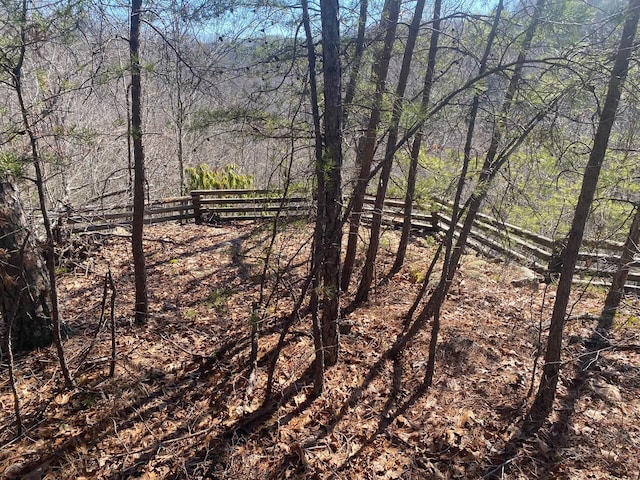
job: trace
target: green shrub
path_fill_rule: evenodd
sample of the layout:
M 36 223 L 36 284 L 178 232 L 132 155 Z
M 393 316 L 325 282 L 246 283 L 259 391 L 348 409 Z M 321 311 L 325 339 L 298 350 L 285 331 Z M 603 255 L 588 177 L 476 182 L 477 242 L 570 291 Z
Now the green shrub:
M 244 174 L 238 172 L 238 166 L 234 164 L 227 164 L 220 170 L 213 170 L 206 164 L 201 164 L 195 167 L 189 167 L 185 169 L 187 176 L 187 187 L 189 191 L 194 190 L 233 189 L 246 189 L 253 188 L 254 179 L 253 175 Z

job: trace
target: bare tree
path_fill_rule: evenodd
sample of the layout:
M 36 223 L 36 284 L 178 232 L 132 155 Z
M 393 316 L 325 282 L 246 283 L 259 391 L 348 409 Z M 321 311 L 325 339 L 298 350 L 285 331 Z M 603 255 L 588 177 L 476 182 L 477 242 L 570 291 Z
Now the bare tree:
M 314 383 L 314 393 L 320 396 L 324 387 L 324 370 L 325 366 L 323 346 L 324 342 L 319 313 L 320 291 L 320 273 L 323 260 L 324 250 L 323 246 L 325 225 L 324 221 L 326 209 L 325 187 L 325 177 L 322 171 L 323 157 L 323 145 L 316 70 L 316 54 L 311 30 L 308 1 L 302 0 L 303 14 L 303 26 L 305 31 L 309 71 L 309 85 L 313 124 L 314 142 L 314 155 L 317 183 L 316 223 L 314 229 L 314 240 L 311 263 L 311 291 L 310 308 L 312 319 L 315 354 Z
M 386 83 L 393 46 L 396 38 L 396 31 L 401 2 L 397 0 L 386 0 L 382 16 L 381 27 L 385 33 L 384 43 L 372 68 L 372 81 L 375 86 L 375 92 L 373 96 L 370 115 L 365 134 L 359 141 L 356 162 L 359 172 L 352 194 L 349 207 L 351 213 L 350 224 L 341 282 L 342 290 L 347 292 L 355 263 L 358 241 L 359 230 L 366 189 L 370 179 L 370 173 L 377 142 L 379 125 L 381 119 L 383 98 L 386 91 Z
M 581 190 L 576 207 L 571 228 L 569 232 L 549 330 L 543 371 L 536 397 L 529 413 L 529 419 L 526 429 L 532 431 L 537 430 L 550 413 L 554 402 L 561 364 L 562 340 L 566 314 L 575 269 L 587 219 L 591 208 L 621 96 L 622 89 L 628 72 L 640 15 L 640 0 L 629 0 L 621 39 L 609 80 L 608 88 L 588 162 L 584 172 Z
M 380 173 L 374 206 L 369 245 L 367 251 L 361 279 L 355 299 L 356 303 L 366 301 L 374 276 L 375 263 L 378 251 L 382 224 L 382 216 L 388 184 L 393 164 L 393 158 L 399 130 L 400 121 L 404 105 L 404 97 L 410 72 L 413 55 L 420 28 L 425 2 L 421 0 L 417 0 L 412 21 L 409 28 L 409 34 L 406 41 L 400 73 L 394 96 L 383 168 Z
M 24 68 L 27 55 L 27 47 L 33 42 L 38 42 L 37 38 L 29 38 L 28 32 L 30 19 L 28 5 L 26 0 L 22 0 L 19 4 L 15 5 L 17 18 L 18 32 L 17 45 L 15 45 L 13 55 L 3 53 L 6 69 L 10 79 L 8 83 L 16 98 L 22 130 L 28 139 L 28 158 L 34 169 L 35 175 L 34 181 L 38 195 L 38 200 L 46 237 L 44 246 L 45 264 L 49 285 L 48 291 L 53 337 L 66 386 L 70 387 L 74 384 L 67 364 L 62 343 L 61 332 L 61 317 L 58 304 L 57 283 L 55 268 L 55 254 L 54 250 L 55 242 L 47 205 L 45 190 L 45 182 L 38 136 L 31 115 L 31 110 L 25 99 L 24 76 Z M 44 308 L 41 295 L 38 301 Z M 55 8 L 52 8 L 53 16 L 57 13 Z M 23 314 L 29 315 L 35 312 L 31 311 Z M 42 290 L 36 284 L 35 289 Z M 16 314 L 12 313 L 11 319 Z
M 349 110 L 351 108 L 355 95 L 357 83 L 360 75 L 363 54 L 365 49 L 365 36 L 367 28 L 368 0 L 360 0 L 360 8 L 358 20 L 358 26 L 352 63 L 351 63 L 349 79 L 345 91 L 343 105 L 343 123 L 347 122 Z
M 147 281 L 143 243 L 144 210 L 145 198 L 144 190 L 145 180 L 144 151 L 142 139 L 143 134 L 142 127 L 142 111 L 141 100 L 142 96 L 140 54 L 140 30 L 142 10 L 142 0 L 132 0 L 131 6 L 129 46 L 130 50 L 131 72 L 131 135 L 133 146 L 134 174 L 134 195 L 132 233 L 132 247 L 135 283 L 135 321 L 140 324 L 146 322 L 148 315 L 148 302 Z
M 417 175 L 418 163 L 424 135 L 423 127 L 416 134 L 411 147 L 410 160 L 404 204 L 404 216 L 401 236 L 395 260 L 390 273 L 392 274 L 398 272 L 404 262 L 407 247 L 412 226 L 412 215 Z M 421 110 L 426 111 L 430 102 L 430 97 L 435 75 L 436 60 L 441 24 L 440 14 L 442 1 L 436 0 L 434 4 L 432 31 L 430 38 L 430 42 L 421 103 Z
M 324 110 L 324 147 L 321 166 L 318 172 L 324 184 L 324 217 L 317 220 L 323 222 L 322 255 L 322 312 L 321 327 L 325 367 L 336 364 L 338 360 L 339 342 L 338 333 L 340 289 L 340 272 L 342 237 L 342 184 L 341 174 L 343 157 L 342 150 L 342 75 L 340 53 L 340 39 L 338 13 L 339 9 L 337 0 L 328 0 L 321 3 Z

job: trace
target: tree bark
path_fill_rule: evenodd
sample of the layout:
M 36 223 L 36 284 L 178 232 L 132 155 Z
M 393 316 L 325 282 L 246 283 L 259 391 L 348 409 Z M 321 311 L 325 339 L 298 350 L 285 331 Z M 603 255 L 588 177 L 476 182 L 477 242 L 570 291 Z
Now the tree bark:
M 347 292 L 355 263 L 358 241 L 359 229 L 366 190 L 368 183 L 377 140 L 377 132 L 380 122 L 383 97 L 386 90 L 386 82 L 391 55 L 396 35 L 396 30 L 400 9 L 400 0 L 386 0 L 382 17 L 381 26 L 386 32 L 384 43 L 373 69 L 372 75 L 375 86 L 375 91 L 372 102 L 371 112 L 365 135 L 359 143 L 356 160 L 356 165 L 360 167 L 359 175 L 350 200 L 350 206 L 351 214 L 349 231 L 341 281 L 342 290 Z
M 400 120 L 403 109 L 404 96 L 411 67 L 414 49 L 419 31 L 425 0 L 418 0 L 416 4 L 413 19 L 409 28 L 409 32 L 404 51 L 402 64 L 393 102 L 391 118 L 384 161 L 385 163 L 380 173 L 374 206 L 369 245 L 367 251 L 361 279 L 355 299 L 356 303 L 365 302 L 368 298 L 369 291 L 374 277 L 374 268 L 379 246 L 382 222 L 382 215 L 388 184 L 392 169 L 395 147 L 397 140 Z
M 27 228 L 27 222 L 22 205 L 12 177 L 1 177 L 0 183 L 0 306 L 3 319 L 7 327 L 11 324 L 13 349 L 17 351 L 50 345 L 53 340 L 53 325 L 51 316 L 50 287 L 43 256 L 37 247 Z
M 409 169 L 404 202 L 404 216 L 401 236 L 395 260 L 390 273 L 393 274 L 398 272 L 403 265 L 405 257 L 412 225 L 411 221 L 417 174 L 418 162 L 424 134 L 423 128 L 420 128 L 415 137 L 411 149 Z M 435 67 L 440 31 L 441 20 L 440 16 L 442 0 L 435 0 L 434 7 L 432 30 L 428 54 L 428 58 L 421 103 L 421 110 L 426 111 L 430 101 L 430 97 L 435 75 Z
M 609 81 L 608 89 L 595 136 L 593 145 L 585 171 L 581 189 L 567 241 L 563 265 L 560 276 L 551 321 L 542 376 L 537 394 L 529 413 L 529 421 L 526 427 L 526 431 L 536 431 L 551 412 L 556 392 L 561 363 L 561 355 L 563 331 L 575 268 L 586 222 L 592 205 L 598 181 L 621 96 L 622 87 L 627 75 L 640 14 L 640 0 L 629 0 L 623 32 Z
M 325 366 L 324 357 L 323 339 L 319 313 L 319 293 L 321 270 L 324 254 L 323 242 L 325 226 L 324 222 L 325 216 L 325 178 L 322 170 L 323 158 L 323 149 L 321 123 L 319 107 L 319 99 L 317 85 L 315 49 L 311 30 L 308 6 L 308 0 L 302 0 L 303 16 L 303 25 L 305 32 L 307 48 L 307 54 L 309 69 L 309 79 L 310 97 L 314 130 L 314 146 L 315 166 L 317 182 L 317 207 L 311 263 L 311 289 L 310 310 L 312 318 L 312 323 L 315 353 L 314 378 L 314 395 L 319 396 L 324 388 L 324 370 Z
M 323 307 L 321 325 L 325 367 L 337 364 L 339 345 L 338 331 L 340 286 L 340 262 L 342 238 L 342 223 L 341 219 L 342 199 L 341 171 L 342 167 L 342 102 L 341 98 L 342 80 L 341 64 L 339 52 L 340 42 L 338 12 L 339 14 L 338 0 L 329 0 L 321 2 L 324 92 L 324 140 L 325 140 L 321 173 L 325 178 L 325 214 L 323 246 L 324 254 L 322 277 Z
M 132 232 L 132 251 L 134 267 L 135 297 L 135 322 L 139 324 L 146 322 L 148 315 L 148 294 L 143 242 L 144 210 L 144 150 L 142 141 L 141 88 L 141 74 L 139 52 L 139 44 L 142 4 L 142 0 L 132 0 L 131 9 L 129 47 L 130 45 L 131 75 L 131 133 L 133 148 L 134 172 L 134 194 Z
M 347 122 L 349 110 L 351 108 L 355 95 L 356 87 L 360 72 L 365 43 L 366 24 L 367 20 L 368 0 L 360 0 L 360 9 L 358 21 L 358 29 L 354 52 L 354 58 L 351 66 L 351 70 L 344 97 L 343 106 L 343 123 Z
M 66 387 L 73 387 L 73 381 L 66 360 L 62 343 L 61 332 L 61 317 L 59 312 L 55 266 L 54 238 L 47 208 L 40 152 L 38 146 L 38 138 L 33 127 L 33 123 L 30 117 L 30 110 L 27 106 L 23 93 L 23 68 L 26 56 L 27 45 L 29 40 L 27 36 L 28 5 L 26 0 L 23 0 L 21 5 L 20 48 L 15 64 L 11 70 L 12 87 L 16 95 L 22 122 L 22 126 L 28 138 L 31 160 L 35 173 L 35 183 L 38 194 L 38 200 L 46 237 L 44 248 L 45 265 L 49 283 L 48 288 L 53 338 Z
M 638 251 L 638 245 L 640 241 L 640 205 L 636 205 L 634 214 L 628 235 L 617 263 L 617 269 L 614 275 L 606 297 L 604 307 L 598 327 L 599 331 L 604 335 L 612 327 L 614 318 L 624 294 L 624 287 L 629 273 L 630 265 Z

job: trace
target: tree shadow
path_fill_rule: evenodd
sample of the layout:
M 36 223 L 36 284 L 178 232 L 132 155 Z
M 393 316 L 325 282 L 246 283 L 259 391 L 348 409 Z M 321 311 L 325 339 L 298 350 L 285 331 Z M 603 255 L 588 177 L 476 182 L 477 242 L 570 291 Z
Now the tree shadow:
M 204 478 L 219 478 L 220 473 L 226 469 L 229 461 L 228 451 L 230 447 L 246 442 L 253 434 L 265 435 L 269 436 L 275 434 L 276 429 L 288 424 L 292 419 L 301 414 L 311 406 L 315 399 L 312 395 L 308 395 L 305 400 L 276 422 L 269 424 L 282 405 L 286 404 L 302 391 L 311 389 L 313 381 L 313 363 L 306 368 L 299 378 L 290 383 L 281 393 L 280 398 L 270 400 L 267 404 L 252 412 L 244 414 L 221 432 L 209 439 L 207 443 L 193 453 L 187 462 L 192 465 L 205 466 Z M 223 391 L 218 397 L 223 401 L 226 395 Z
M 510 469 L 519 456 L 521 450 L 526 443 L 537 442 L 545 447 L 536 449 L 537 457 L 533 459 L 538 467 L 536 474 L 541 478 L 550 478 L 562 450 L 569 446 L 568 437 L 572 420 L 579 402 L 588 389 L 587 384 L 592 375 L 596 371 L 599 358 L 602 352 L 608 349 L 608 337 L 613 325 L 613 318 L 604 314 L 597 318 L 598 324 L 593 330 L 589 338 L 584 339 L 581 343 L 585 351 L 579 354 L 574 364 L 571 380 L 565 382 L 568 391 L 562 398 L 558 399 L 557 419 L 551 423 L 547 424 L 547 419 L 529 410 L 526 415 L 517 422 L 517 432 L 506 444 L 501 452 L 491 457 L 491 465 L 486 469 L 485 478 L 492 479 L 502 478 Z M 522 406 L 513 410 L 517 413 L 522 411 Z

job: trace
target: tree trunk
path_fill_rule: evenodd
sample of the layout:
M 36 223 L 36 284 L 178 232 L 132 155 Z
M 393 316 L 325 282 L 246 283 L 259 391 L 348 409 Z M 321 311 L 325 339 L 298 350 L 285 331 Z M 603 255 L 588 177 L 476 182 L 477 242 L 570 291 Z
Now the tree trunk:
M 368 4 L 368 0 L 360 0 L 360 9 L 358 23 L 358 29 L 354 52 L 354 58 L 351 66 L 351 70 L 348 83 L 345 92 L 343 104 L 343 123 L 347 122 L 349 110 L 351 108 L 355 94 L 357 82 L 359 77 L 364 49 L 366 28 Z
M 144 152 L 142 140 L 141 92 L 141 77 L 139 51 L 139 44 L 142 4 L 142 0 L 132 0 L 131 9 L 130 39 L 131 79 L 131 134 L 133 146 L 134 174 L 134 195 L 132 233 L 132 250 L 134 267 L 135 297 L 135 322 L 139 324 L 144 323 L 148 317 L 148 303 L 147 284 L 143 243 L 144 209 Z
M 460 214 L 458 210 L 461 196 L 465 185 L 468 167 L 470 162 L 472 141 L 474 136 L 476 119 L 479 106 L 479 94 L 475 94 L 473 100 L 468 122 L 468 126 L 463 155 L 463 164 L 457 186 L 452 213 L 452 221 L 444 240 L 444 247 L 445 253 L 440 281 L 435 293 L 419 318 L 431 317 L 433 318 L 426 372 L 424 382 L 427 387 L 431 386 L 435 368 L 435 358 L 440 326 L 440 312 L 451 283 L 459 261 L 459 254 L 462 250 L 465 240 L 464 231 L 460 233 L 459 241 L 454 249 L 454 234 Z M 498 1 L 493 22 L 479 67 L 479 76 L 486 71 L 489 57 L 491 53 L 503 10 L 503 0 Z
M 12 86 L 15 92 L 21 116 L 22 126 L 28 138 L 31 160 L 35 173 L 35 181 L 42 220 L 46 235 L 46 242 L 44 248 L 46 270 L 48 277 L 48 288 L 53 338 L 66 387 L 71 388 L 74 384 L 66 360 L 62 343 L 61 332 L 61 318 L 58 306 L 57 288 L 55 266 L 54 238 L 47 208 L 44 186 L 44 177 L 41 165 L 41 158 L 38 146 L 38 140 L 30 116 L 31 109 L 26 104 L 23 93 L 23 74 L 22 70 L 25 61 L 27 44 L 29 40 L 27 34 L 28 7 L 27 0 L 23 0 L 21 5 L 20 42 L 19 53 L 11 72 Z
M 338 330 L 340 287 L 340 261 L 342 237 L 342 223 L 341 219 L 342 203 L 341 171 L 342 167 L 342 103 L 341 99 L 342 77 L 339 49 L 340 45 L 338 6 L 338 0 L 325 0 L 321 4 L 324 93 L 324 137 L 325 141 L 322 167 L 321 171 L 325 178 L 325 214 L 323 246 L 324 258 L 322 276 L 323 308 L 321 324 L 325 367 L 337 364 L 339 347 Z
M 411 148 L 411 152 L 408 176 L 404 202 L 404 216 L 401 236 L 395 260 L 390 273 L 393 274 L 398 272 L 403 265 L 412 225 L 411 221 L 417 174 L 418 163 L 423 137 L 423 128 L 421 128 L 416 135 Z M 441 21 L 440 16 L 442 0 L 436 0 L 434 4 L 433 22 L 430 43 L 421 104 L 421 110 L 426 111 L 430 101 L 430 97 L 435 75 L 435 70 L 436 58 L 438 47 Z
M 348 238 L 341 281 L 342 290 L 347 292 L 353 270 L 357 251 L 359 229 L 366 191 L 377 141 L 377 132 L 380 122 L 383 97 L 386 90 L 386 80 L 392 51 L 396 35 L 396 30 L 400 9 L 400 0 L 386 0 L 382 18 L 381 25 L 386 31 L 383 47 L 373 67 L 372 77 L 375 84 L 375 93 L 373 97 L 370 117 L 365 135 L 359 143 L 356 160 L 356 165 L 360 167 L 359 175 L 350 200 L 351 215 Z
M 380 174 L 373 213 L 369 245 L 367 250 L 365 263 L 363 268 L 361 281 L 355 299 L 357 303 L 367 300 L 369 292 L 374 276 L 374 268 L 380 240 L 384 202 L 392 169 L 395 147 L 398 136 L 400 120 L 403 109 L 403 102 L 415 46 L 420 27 L 425 0 L 418 0 L 416 4 L 413 18 L 409 30 L 409 34 L 406 42 L 401 69 L 393 101 L 392 112 L 383 167 Z
M 488 151 L 479 180 L 479 188 L 469 199 L 464 223 L 454 247 L 454 231 L 457 221 L 453 221 L 444 241 L 446 250 L 443 269 L 439 285 L 423 310 L 405 336 L 410 339 L 429 319 L 433 319 L 428 361 L 425 377 L 425 385 L 430 386 L 433 377 L 435 362 L 435 354 L 440 323 L 440 311 L 454 276 L 467 239 L 476 216 L 487 193 L 487 188 L 501 167 L 521 144 L 535 126 L 555 104 L 555 99 L 546 109 L 539 112 L 528 124 L 523 126 L 523 132 L 505 146 L 503 152 L 498 155 L 498 147 L 501 136 L 495 131 L 491 142 L 496 146 Z M 522 45 L 518 65 L 523 64 L 542 11 L 544 0 L 538 0 L 535 13 Z M 501 112 L 504 117 L 509 110 L 516 91 L 521 79 L 522 68 L 515 69 L 509 84 Z M 483 64 L 490 53 L 492 41 L 503 5 L 501 0 L 497 7 L 493 26 L 483 59 Z M 460 218 L 462 213 L 457 206 L 460 199 L 465 180 L 464 167 L 456 191 L 456 202 L 452 216 L 456 220 Z M 469 162 L 469 140 L 473 128 L 470 122 L 465 151 L 465 165 Z M 403 341 L 394 346 L 394 352 L 398 352 L 407 341 Z
M 314 395 L 319 396 L 324 388 L 324 370 L 325 366 L 324 357 L 323 339 L 319 313 L 319 293 L 321 270 L 324 254 L 323 248 L 325 209 L 325 178 L 322 171 L 323 157 L 323 149 L 321 123 L 317 85 L 315 49 L 311 30 L 308 6 L 308 0 L 302 0 L 303 16 L 303 23 L 306 39 L 309 70 L 309 77 L 310 97 L 314 129 L 315 161 L 317 184 L 317 211 L 311 262 L 311 295 L 310 304 L 315 352 L 314 379 Z
M 624 287 L 629 273 L 630 265 L 638 251 L 638 244 L 640 241 L 640 205 L 636 205 L 635 211 L 628 235 L 617 263 L 617 270 L 614 276 L 606 297 L 604 307 L 598 327 L 599 331 L 603 334 L 610 330 L 613 324 L 613 320 L 624 294 Z
M 605 101 L 600 117 L 592 148 L 583 178 L 581 190 L 568 237 L 563 266 L 561 271 L 552 315 L 542 376 L 537 394 L 529 413 L 527 431 L 536 431 L 551 412 L 555 397 L 560 368 L 563 331 L 573 277 L 586 222 L 591 208 L 599 177 L 620 100 L 622 87 L 626 78 L 640 14 L 640 0 L 629 0 L 628 9 L 620 43 L 611 74 Z
M 49 294 L 50 285 L 44 260 L 28 230 L 24 210 L 12 178 L 3 176 L 0 180 L 0 254 L 2 258 L 0 265 L 0 306 L 3 320 L 8 324 L 12 323 L 12 343 L 14 351 L 47 346 L 53 341 L 53 325 L 51 317 L 51 304 Z

